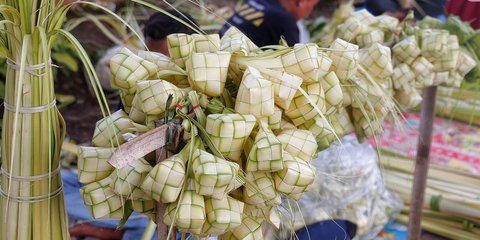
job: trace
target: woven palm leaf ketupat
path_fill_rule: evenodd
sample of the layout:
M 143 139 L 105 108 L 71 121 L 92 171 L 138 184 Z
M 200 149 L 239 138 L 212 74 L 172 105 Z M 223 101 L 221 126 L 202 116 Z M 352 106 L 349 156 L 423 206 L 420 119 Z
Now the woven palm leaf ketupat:
M 448 71 L 442 71 L 440 72 L 434 72 L 433 85 L 441 85 L 439 84 L 447 83 L 450 76 L 450 72 Z
M 411 65 L 411 69 L 415 75 L 415 82 L 416 82 L 415 86 L 420 87 L 425 87 L 433 85 L 433 76 L 434 78 L 433 69 L 434 67 L 432 63 L 429 62 L 426 58 L 422 57 L 418 57 L 415 61 L 413 61 Z
M 244 239 L 255 240 L 260 240 L 264 239 L 264 237 L 262 231 L 262 221 L 258 220 L 256 220 L 246 215 L 243 215 L 241 225 L 227 232 L 219 237 L 220 240 L 240 240 Z
M 441 56 L 446 53 L 448 41 L 449 32 L 445 30 L 422 30 L 421 35 L 421 51 L 422 55 L 428 59 L 428 60 L 433 62 L 437 58 Z
M 367 28 L 368 27 L 358 20 L 354 18 L 348 18 L 345 22 L 337 26 L 337 36 L 350 42 L 355 40 L 358 35 L 365 33 L 365 32 Z
M 233 54 L 239 54 L 243 56 L 247 56 L 252 52 L 258 49 L 258 47 L 245 35 L 236 28 L 231 26 L 224 34 L 220 41 L 220 46 L 219 51 L 227 51 Z
M 152 168 L 146 160 L 142 159 L 139 159 L 130 163 L 126 166 L 115 170 L 111 175 L 112 181 L 110 185 L 114 192 L 125 197 L 129 199 L 135 200 L 143 198 L 144 199 L 149 200 L 145 193 L 141 190 L 140 186 L 149 172 Z
M 226 83 L 227 73 L 231 55 L 229 52 L 215 52 L 213 53 L 207 52 L 201 53 L 192 53 L 186 62 L 186 69 L 188 73 L 188 80 L 193 89 L 212 97 L 220 96 L 223 92 Z
M 351 16 L 351 18 L 353 18 L 367 25 L 374 25 L 382 21 L 373 15 L 367 10 L 365 9 L 361 9 L 363 10 L 355 11 Z
M 138 56 L 157 65 L 158 69 L 157 73 L 149 77 L 149 79 L 159 79 L 166 80 L 179 87 L 189 87 L 186 71 L 178 66 L 171 58 L 160 53 L 140 50 L 138 52 Z
M 176 86 L 171 83 L 164 80 L 151 80 L 149 81 L 141 81 L 137 83 L 137 85 L 139 100 L 141 103 L 142 111 L 148 115 L 156 115 L 164 113 L 168 109 L 165 109 L 167 100 L 170 93 L 173 97 L 172 103 L 169 109 L 173 109 L 178 102 L 179 104 L 180 98 L 184 97 L 184 93 Z
M 167 208 L 163 217 L 163 223 L 169 226 L 175 223 L 176 228 L 181 232 L 187 232 L 200 235 L 202 232 L 203 227 L 206 220 L 205 203 L 204 196 L 200 195 L 195 192 L 193 182 L 189 182 L 187 187 L 184 191 L 182 196 L 178 200 L 178 202 L 170 203 L 167 206 Z
M 255 117 L 252 115 L 228 114 L 211 114 L 207 116 L 206 127 L 206 131 L 210 136 L 212 138 L 213 142 L 224 156 L 229 159 L 237 162 L 240 160 L 240 156 L 243 150 L 243 146 L 247 137 L 249 136 L 255 125 L 256 121 Z
M 114 168 L 107 162 L 108 160 L 115 150 L 116 149 L 110 148 L 104 148 L 90 147 L 80 146 L 78 154 L 78 161 L 77 165 L 78 171 L 78 179 L 80 183 L 86 184 L 101 180 L 109 176 L 113 172 Z
M 421 95 L 419 94 L 417 90 L 405 90 L 401 89 L 397 91 L 396 91 L 394 96 L 399 105 L 402 109 L 410 109 L 415 107 L 419 104 L 421 103 L 422 99 Z
M 248 155 L 247 160 L 245 167 L 245 171 L 261 171 L 274 172 L 283 169 L 283 153 L 282 144 L 271 131 L 268 127 L 261 123 L 259 129 L 252 147 Z
M 136 123 L 141 124 L 145 124 L 147 116 L 146 115 L 143 111 L 142 106 L 142 102 L 139 94 L 136 94 L 133 100 L 132 101 L 132 105 L 131 109 L 129 113 L 129 118 Z
M 153 221 L 156 221 L 156 207 L 157 203 L 153 200 L 148 200 L 141 199 L 137 200 L 128 200 L 130 201 L 132 210 L 136 211 L 137 212 L 145 214 L 150 217 Z
M 415 60 L 421 53 L 421 51 L 419 47 L 416 39 L 415 36 L 410 36 L 406 38 L 395 44 L 392 48 L 393 55 L 397 61 L 409 64 Z
M 116 194 L 110 186 L 111 182 L 112 182 L 111 178 L 105 178 L 99 181 L 91 183 L 80 188 L 80 194 L 83 198 L 84 202 L 91 214 L 94 219 L 109 218 L 117 218 L 119 219 L 123 217 L 123 200 L 121 196 Z
M 324 76 L 320 81 L 322 87 L 324 91 L 325 96 L 326 106 L 325 115 L 330 115 L 336 112 L 342 106 L 344 95 L 343 97 L 343 92 L 339 80 L 334 72 L 330 72 Z
M 135 94 L 131 94 L 126 91 L 120 90 L 120 98 L 122 103 L 124 107 L 124 109 L 126 113 L 130 113 L 133 103 L 133 101 Z
M 367 48 L 371 46 L 375 43 L 383 43 L 385 39 L 384 32 L 380 30 L 376 29 L 364 34 L 362 34 L 356 37 L 356 41 L 360 48 Z
M 202 35 L 198 34 L 192 34 L 192 37 L 194 41 L 194 44 L 193 51 L 198 53 L 205 52 L 217 52 L 220 46 L 220 36 L 217 34 Z
M 344 40 L 340 39 L 336 39 L 330 46 L 331 50 L 329 52 L 329 57 L 333 60 L 331 69 L 335 72 L 340 81 L 345 81 L 351 77 L 352 75 L 356 73 L 358 65 L 358 46 L 354 44 L 349 43 Z
M 155 165 L 145 178 L 141 186 L 141 189 L 154 200 L 160 202 L 165 203 L 169 203 L 174 202 L 178 199 L 186 177 L 186 171 L 185 160 L 178 155 L 175 155 Z
M 243 79 L 239 87 L 236 99 L 235 107 L 235 111 L 241 114 L 251 114 L 258 118 L 268 117 L 274 114 L 274 90 L 271 82 L 264 79 L 259 71 L 251 67 L 247 67 L 247 69 L 244 74 Z
M 319 59 L 319 52 L 317 44 L 296 44 L 293 49 L 285 54 L 280 56 L 280 60 L 282 64 L 282 69 L 276 69 L 298 76 L 304 80 L 304 83 L 309 83 L 318 82 L 319 78 L 320 77 L 326 74 L 330 66 L 328 61 L 322 61 L 322 58 Z
M 246 36 L 242 33 L 235 27 L 230 27 L 224 34 L 220 41 L 220 46 L 219 51 L 225 51 L 229 52 L 234 56 L 250 56 L 253 52 L 258 50 L 258 47 Z M 245 70 L 245 66 L 240 65 L 235 63 L 230 63 L 228 70 L 228 76 L 236 85 L 240 84 L 243 74 Z
M 238 174 L 239 168 L 238 164 L 221 159 L 203 150 L 198 149 L 194 151 L 192 158 L 192 165 L 195 187 L 196 192 L 201 195 L 211 197 L 217 199 L 221 199 L 226 196 L 228 187 L 232 185 L 233 182 Z
M 264 78 L 272 82 L 274 90 L 274 96 L 275 104 L 279 107 L 285 110 L 288 109 L 292 101 L 296 94 L 297 90 L 301 85 L 303 81 L 300 77 L 283 72 L 277 71 L 273 71 L 268 74 L 264 74 Z
M 167 41 L 168 51 L 171 58 L 179 67 L 184 68 L 185 68 L 185 63 L 187 59 L 193 51 L 194 45 L 194 41 L 192 36 L 183 33 L 180 33 L 176 34 L 171 34 L 167 36 Z
M 288 196 L 292 196 L 293 193 L 295 198 L 297 201 L 301 195 L 296 195 L 306 191 L 309 185 L 313 183 L 316 175 L 316 170 L 314 166 L 303 160 L 299 158 L 294 157 L 287 152 L 285 152 L 284 155 L 285 168 L 282 170 L 274 173 L 273 177 L 277 191 L 284 193 Z
M 112 87 L 126 91 L 131 94 L 135 93 L 136 89 L 136 81 L 144 80 L 150 77 L 155 75 L 158 70 L 157 65 L 151 62 L 141 58 L 132 52 L 128 48 L 124 47 L 119 49 L 117 53 L 113 56 L 110 62 L 110 67 L 112 76 L 111 83 Z
M 241 225 L 242 221 L 242 216 L 244 207 L 244 203 L 233 198 L 228 196 L 221 199 L 207 198 L 205 202 L 206 219 L 202 233 L 204 235 L 219 235 L 226 232 L 228 230 L 233 229 Z
M 294 125 L 298 126 L 326 112 L 326 107 L 325 96 L 324 91 L 320 82 L 315 82 L 313 83 L 301 85 L 307 94 L 307 97 L 298 90 L 288 109 L 284 111 L 285 116 L 286 116 L 292 121 Z M 315 104 L 315 106 L 312 105 Z
M 413 83 L 415 79 L 415 75 L 414 74 L 408 65 L 404 63 L 397 65 L 394 69 L 392 77 L 393 83 L 395 89 L 403 89 L 409 91 L 412 87 L 412 83 Z
M 391 60 L 391 53 L 390 48 L 384 46 L 379 43 L 375 43 L 369 47 L 366 52 L 362 52 L 359 59 L 362 65 L 366 68 L 368 72 L 375 80 L 379 82 L 383 82 L 385 78 L 390 77 L 393 73 L 393 68 Z
M 469 72 L 476 66 L 476 63 L 474 59 L 465 52 L 466 51 L 461 50 L 459 54 L 459 59 L 458 59 L 456 68 L 458 73 L 462 76 L 464 77 Z
M 446 71 L 453 70 L 457 65 L 459 55 L 460 51 L 460 48 L 457 36 L 453 35 L 448 35 L 447 40 L 447 42 L 445 47 L 444 54 L 437 58 L 433 61 L 434 69 L 434 71 Z
M 283 113 L 282 109 L 281 109 L 275 105 L 274 106 L 274 110 L 273 114 L 267 117 L 261 118 L 258 120 L 266 122 L 271 130 L 275 130 L 280 128 L 280 124 L 282 117 Z
M 135 124 L 128 116 L 123 110 L 119 110 L 108 116 L 103 119 L 99 120 L 96 124 L 95 130 L 92 139 L 92 144 L 97 147 L 112 147 L 112 143 L 115 148 L 126 141 L 121 134 L 129 132 L 133 133 L 139 130 L 146 130 L 141 127 L 138 129 L 139 125 Z
M 311 161 L 313 156 L 317 153 L 317 143 L 313 134 L 307 130 L 295 129 L 285 129 L 281 133 L 277 135 L 277 139 L 282 143 L 285 150 L 290 154 L 295 157 L 297 157 L 307 162 Z
M 254 183 L 254 187 L 248 185 L 244 186 L 243 195 L 243 201 L 247 204 L 254 206 L 257 208 L 262 208 L 266 207 L 280 204 L 281 200 L 280 196 L 276 190 L 274 182 L 272 177 L 272 173 L 266 172 L 247 172 L 245 177 Z

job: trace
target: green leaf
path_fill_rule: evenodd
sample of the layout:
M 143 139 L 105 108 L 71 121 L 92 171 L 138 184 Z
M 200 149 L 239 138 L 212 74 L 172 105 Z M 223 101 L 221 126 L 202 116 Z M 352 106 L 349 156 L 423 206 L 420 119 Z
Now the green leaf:
M 0 81 L 0 97 L 3 98 L 4 98 L 5 94 L 5 83 L 2 81 Z
M 76 59 L 69 54 L 65 53 L 56 52 L 52 53 L 52 58 L 58 63 L 65 66 L 70 70 L 74 72 L 77 72 L 79 67 Z
M 123 227 L 133 212 L 132 205 L 131 201 L 127 201 L 124 205 L 123 207 L 124 209 L 124 213 L 122 219 L 120 220 L 118 226 L 117 224 L 117 229 L 119 229 Z

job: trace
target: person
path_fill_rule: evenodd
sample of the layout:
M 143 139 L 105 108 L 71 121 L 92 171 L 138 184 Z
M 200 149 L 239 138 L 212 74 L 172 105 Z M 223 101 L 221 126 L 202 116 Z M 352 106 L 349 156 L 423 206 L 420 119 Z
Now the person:
M 191 34 L 195 33 L 194 30 L 174 19 L 160 12 L 157 12 L 150 17 L 145 24 L 144 31 L 145 42 L 149 50 L 154 52 L 158 52 L 169 56 L 167 44 L 167 35 L 174 33 L 182 33 Z M 188 14 L 184 13 L 180 14 L 179 12 L 173 10 L 169 10 L 168 12 L 178 18 L 183 20 L 188 23 L 194 27 L 197 25 L 194 19 Z
M 300 42 L 300 30 L 296 22 L 306 17 L 311 13 L 318 0 L 246 0 L 239 3 L 236 7 L 234 13 L 220 31 L 220 35 L 224 34 L 230 26 L 235 26 L 246 35 L 258 46 L 274 45 L 278 44 L 282 36 L 290 46 Z
M 416 12 L 414 14 L 416 19 L 422 19 L 426 15 L 436 17 L 443 15 L 443 7 L 445 3 L 445 0 L 430 1 L 424 0 L 410 1 L 388 0 L 365 0 L 365 6 L 368 11 L 374 15 L 380 15 L 384 13 L 391 16 L 401 19 L 405 17 L 407 12 L 412 9 Z M 419 6 L 415 7 L 415 2 Z

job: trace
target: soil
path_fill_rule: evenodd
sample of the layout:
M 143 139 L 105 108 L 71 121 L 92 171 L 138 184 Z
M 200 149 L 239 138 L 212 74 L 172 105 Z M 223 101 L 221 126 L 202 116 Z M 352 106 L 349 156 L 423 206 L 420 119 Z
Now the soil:
M 78 144 L 90 143 L 95 127 L 95 123 L 103 117 L 97 100 L 90 87 L 87 83 L 81 72 L 79 72 L 70 77 L 62 76 L 57 76 L 56 87 L 56 93 L 72 95 L 76 98 L 75 102 L 59 110 L 66 121 L 67 129 L 67 134 L 72 140 Z M 118 104 L 119 98 L 117 93 L 105 92 L 109 103 L 110 108 L 113 112 Z

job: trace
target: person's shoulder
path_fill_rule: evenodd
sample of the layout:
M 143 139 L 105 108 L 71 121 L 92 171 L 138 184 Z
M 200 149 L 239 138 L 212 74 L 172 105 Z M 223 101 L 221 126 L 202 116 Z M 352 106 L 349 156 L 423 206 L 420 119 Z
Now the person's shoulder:
M 295 19 L 278 4 L 278 1 L 274 0 L 247 0 L 237 5 L 235 9 L 235 13 L 230 20 L 238 25 L 242 22 L 248 22 L 257 27 L 268 25 L 268 26 L 273 25 L 295 24 Z

